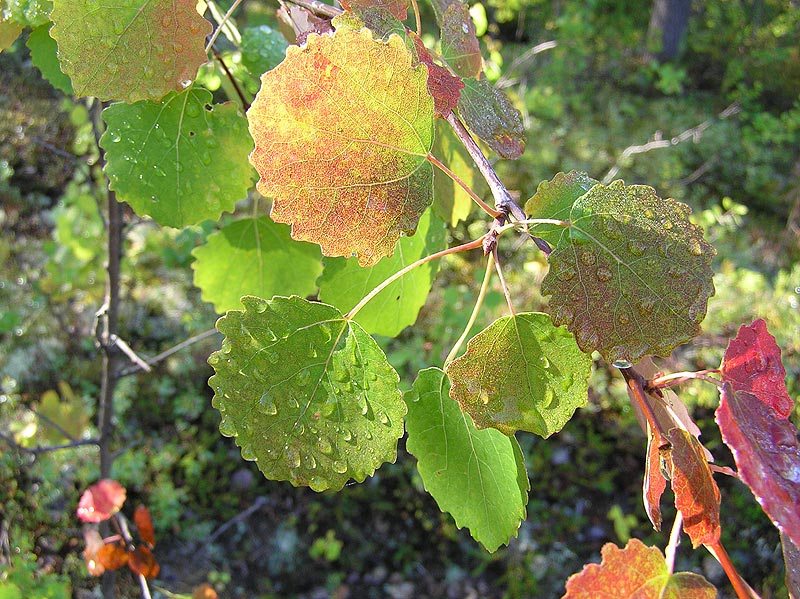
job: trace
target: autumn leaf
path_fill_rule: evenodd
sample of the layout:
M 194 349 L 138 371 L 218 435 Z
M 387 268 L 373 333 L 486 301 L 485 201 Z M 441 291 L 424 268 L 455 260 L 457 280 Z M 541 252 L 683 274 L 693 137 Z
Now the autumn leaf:
M 71 80 L 76 96 L 96 96 L 102 100 L 123 100 L 129 104 L 143 99 L 158 100 L 169 92 L 186 88 L 195 77 L 198 69 L 207 59 L 204 48 L 205 38 L 211 30 L 211 24 L 198 14 L 194 0 L 119 0 L 99 9 L 94 0 L 56 0 L 50 17 L 54 24 L 50 32 L 58 44 L 58 54 L 62 70 Z
M 538 186 L 535 194 L 525 203 L 524 212 L 531 218 L 542 218 L 564 220 L 569 220 L 572 207 L 576 200 L 599 182 L 582 172 L 573 170 L 567 173 L 559 172 L 550 181 L 542 181 Z M 536 225 L 531 228 L 532 234 L 545 240 L 551 245 L 555 246 L 563 233 L 568 232 L 567 228 L 555 225 Z
M 218 599 L 218 595 L 214 588 L 210 584 L 206 583 L 203 583 L 194 588 L 192 595 L 192 599 Z
M 736 337 L 728 345 L 721 366 L 723 380 L 732 384 L 734 391 L 747 391 L 758 397 L 761 401 L 773 408 L 780 418 L 788 418 L 794 409 L 795 403 L 788 393 L 785 380 L 786 372 L 781 359 L 781 351 L 774 338 L 767 330 L 764 319 L 758 319 L 750 325 L 742 325 Z
M 412 66 L 412 55 L 401 38 L 393 34 L 386 43 L 374 40 L 369 30 L 340 29 L 332 36 L 310 35 L 305 47 L 289 47 L 285 61 L 262 76 L 262 87 L 247 115 L 255 147 L 250 159 L 261 177 L 257 187 L 262 194 L 275 198 L 271 215 L 274 221 L 292 224 L 292 238 L 318 243 L 326 256 L 350 256 L 357 253 L 360 265 L 369 266 L 392 253 L 401 234 L 414 234 L 420 215 L 432 201 L 432 167 L 426 158 L 433 141 L 433 100 L 427 90 L 427 70 L 423 65 Z
M 103 479 L 88 488 L 83 494 L 79 502 L 77 513 L 78 518 L 84 522 L 101 522 L 110 518 L 119 511 L 126 498 L 126 489 L 115 480 Z
M 128 565 L 133 572 L 141 575 L 147 578 L 155 578 L 158 574 L 160 567 L 150 549 L 144 546 L 140 546 L 135 548 L 129 555 Z
M 96 556 L 98 562 L 107 570 L 113 571 L 122 567 L 128 563 L 130 555 L 124 546 L 117 543 L 109 543 L 98 549 Z
M 93 576 L 99 576 L 103 574 L 106 568 L 99 560 L 97 556 L 98 551 L 105 545 L 102 537 L 99 533 L 96 528 L 86 528 L 83 532 L 86 546 L 84 550 L 83 555 L 89 574 Z
M 713 544 L 719 541 L 721 531 L 719 518 L 720 500 L 720 493 L 707 462 L 703 448 L 695 437 L 683 429 L 674 428 L 665 435 L 672 445 L 670 454 L 672 466 L 671 484 L 675 497 L 675 505 L 683 516 L 683 528 L 690 538 L 694 548 L 702 544 Z
M 463 78 L 475 78 L 480 75 L 482 68 L 482 57 L 474 23 L 469 12 L 469 7 L 466 3 L 454 2 L 443 13 L 440 24 L 442 53 L 443 59 Z
M 663 555 L 657 548 L 645 546 L 642 542 L 636 539 L 631 539 L 624 548 L 620 549 L 611 543 L 605 544 L 601 551 L 602 563 L 586 565 L 583 571 L 570 577 L 566 584 L 566 593 L 562 599 L 596 599 L 601 596 L 617 599 L 715 599 L 717 595 L 716 589 L 700 575 L 686 572 L 670 573 Z
M 419 62 L 426 65 L 429 73 L 427 82 L 428 90 L 433 97 L 436 116 L 444 118 L 457 107 L 460 94 L 460 90 L 464 88 L 464 84 L 461 79 L 451 74 L 448 69 L 434 63 L 433 58 L 420 38 L 414 34 L 410 34 L 414 43 Z
M 720 404 L 716 412 L 716 421 L 720 428 L 723 440 L 732 451 L 740 479 L 750 488 L 764 511 L 778 529 L 796 545 L 800 545 L 800 448 L 797 429 L 791 421 L 782 417 L 772 408 L 755 395 L 747 391 L 736 391 L 732 383 L 725 383 L 722 390 Z
M 155 547 L 156 543 L 154 529 L 149 510 L 143 505 L 138 505 L 134 513 L 134 522 L 137 528 L 141 540 L 146 543 L 151 547 Z
M 464 80 L 465 86 L 460 92 L 458 107 L 459 115 L 470 130 L 503 158 L 516 159 L 523 154 L 525 147 L 524 129 L 519 111 L 512 104 L 503 91 L 497 89 L 485 78 Z
M 340 3 L 345 10 L 362 10 L 372 8 L 380 8 L 386 10 L 399 20 L 402 21 L 406 19 L 408 15 L 409 0 L 344 0 Z
M 648 440 L 643 487 L 643 493 L 644 503 L 648 516 L 655 530 L 660 531 L 662 522 L 660 503 L 661 498 L 667 486 L 667 482 L 662 472 L 661 466 L 662 460 L 662 452 L 655 440 L 655 435 L 650 435 Z

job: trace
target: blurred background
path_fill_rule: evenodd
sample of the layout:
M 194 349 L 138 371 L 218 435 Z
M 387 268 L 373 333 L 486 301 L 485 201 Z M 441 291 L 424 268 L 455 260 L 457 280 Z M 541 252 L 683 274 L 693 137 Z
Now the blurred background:
M 502 180 L 524 201 L 557 172 L 578 169 L 595 177 L 652 185 L 660 195 L 688 203 L 717 251 L 715 289 L 702 335 L 657 364 L 667 372 L 715 368 L 737 327 L 762 316 L 783 350 L 790 396 L 800 395 L 800 6 L 786 0 L 657 0 L 653 3 L 616 0 L 486 0 L 471 7 L 484 54 L 487 77 L 507 92 L 523 116 L 528 148 L 520 160 L 495 164 Z M 172 597 L 209 582 L 222 598 L 515 598 L 561 596 L 567 577 L 598 556 L 604 542 L 623 544 L 632 536 L 663 548 L 668 533 L 653 532 L 642 506 L 641 488 L 645 443 L 617 372 L 596 360 L 588 406 L 548 441 L 520 433 L 531 483 L 528 517 L 509 546 L 489 555 L 428 497 L 402 440 L 397 463 L 384 465 L 373 478 L 337 493 L 319 493 L 265 480 L 252 462 L 243 461 L 232 440 L 219 436 L 219 414 L 211 407 L 206 358 L 220 343 L 213 334 L 159 363 L 154 372 L 123 377 L 115 399 L 115 477 L 129 490 L 127 509 L 144 502 L 154 517 L 161 570 L 153 596 Z M 98 597 L 99 584 L 85 572 L 81 526 L 74 513 L 80 493 L 98 477 L 97 448 L 85 447 L 38 454 L 29 449 L 94 436 L 101 357 L 94 344 L 95 313 L 103 302 L 105 237 L 96 174 L 98 155 L 87 103 L 53 87 L 32 64 L 28 47 L 34 29 L 0 54 L 0 546 L 14 561 L 1 567 L 0 597 Z M 192 283 L 191 252 L 216 228 L 214 223 L 178 230 L 159 228 L 128 213 L 123 263 L 121 335 L 140 355 L 151 356 L 212 328 L 217 317 Z M 465 325 L 483 276 L 484 262 L 472 252 L 444 260 L 434 288 L 416 324 L 394 339 L 378 339 L 408 389 L 420 368 L 440 364 Z M 723 540 L 744 577 L 766 598 L 786 596 L 778 535 L 745 486 L 721 476 Z M 284 55 L 273 4 L 247 0 L 234 15 L 244 39 L 242 50 L 221 38 L 222 59 L 253 95 L 260 74 Z M 518 312 L 541 309 L 539 289 L 547 265 L 536 247 L 504 238 L 500 251 Z M 720 463 L 733 464 L 712 422 L 718 396 L 710 385 L 686 384 L 677 390 L 704 431 L 703 439 Z M 731 597 L 724 574 L 711 557 L 683 540 L 676 567 L 702 573 Z M 453 245 L 484 233 L 486 220 L 477 211 L 449 231 Z M 478 324 L 483 327 L 508 310 L 498 287 L 489 294 Z M 211 64 L 198 77 L 223 101 L 229 92 L 219 65 Z M 139 587 L 128 571 L 117 579 L 119 597 L 139 597 Z M 431 8 L 422 5 L 423 31 L 436 32 Z M 665 526 L 668 530 L 675 511 L 665 504 Z M 10 595 L 8 580 L 22 592 Z

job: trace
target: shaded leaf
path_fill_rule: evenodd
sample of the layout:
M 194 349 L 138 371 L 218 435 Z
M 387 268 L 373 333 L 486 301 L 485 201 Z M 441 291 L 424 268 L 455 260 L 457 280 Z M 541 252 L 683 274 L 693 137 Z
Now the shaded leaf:
M 284 4 L 277 10 L 276 15 L 279 21 L 291 27 L 295 34 L 295 38 L 294 43 L 298 45 L 304 45 L 308 37 L 311 33 L 316 33 L 322 35 L 327 35 L 333 32 L 333 27 L 329 18 L 319 17 L 306 8 L 300 6 L 289 4 Z
M 670 574 L 663 555 L 657 548 L 645 546 L 642 542 L 632 538 L 622 550 L 610 543 L 604 545 L 601 551 L 602 560 L 601 564 L 590 564 L 584 567 L 583 571 L 570 577 L 566 584 L 566 593 L 562 599 L 596 599 L 600 597 L 612 597 L 616 599 L 715 599 L 717 595 L 716 589 L 700 575 L 686 572 Z
M 104 546 L 99 548 L 96 554 L 96 558 L 105 570 L 116 570 L 124 566 L 128 563 L 130 555 L 124 546 L 116 543 L 102 545 Z
M 798 430 L 791 421 L 782 417 L 771 407 L 750 392 L 736 391 L 731 383 L 724 383 L 722 391 L 720 404 L 716 412 L 716 421 L 722 433 L 722 439 L 732 451 L 740 478 L 752 491 L 762 508 L 779 530 L 796 545 L 800 545 L 800 511 L 797 507 L 800 503 L 800 445 L 797 438 Z
M 662 522 L 660 503 L 661 498 L 667 486 L 667 482 L 662 472 L 662 451 L 655 442 L 654 435 L 649 435 L 648 440 L 643 487 L 643 495 L 645 508 L 649 518 L 655 530 L 660 531 Z
M 108 519 L 120 510 L 126 499 L 126 490 L 121 484 L 114 480 L 108 479 L 103 479 L 88 488 L 82 495 L 77 508 L 77 517 L 84 522 L 101 522 Z
M 450 73 L 448 69 L 434 63 L 433 58 L 420 38 L 413 34 L 411 34 L 419 62 L 426 65 L 429 73 L 427 83 L 428 90 L 433 97 L 436 116 L 444 118 L 457 107 L 460 91 L 464 86 L 463 81 Z
M 134 521 L 140 537 L 142 541 L 146 543 L 152 548 L 156 546 L 155 534 L 153 525 L 149 510 L 143 505 L 138 505 L 134 513 Z
M 40 71 L 45 79 L 56 88 L 68 95 L 74 95 L 70 78 L 61 71 L 57 55 L 58 50 L 57 43 L 49 34 L 49 23 L 35 29 L 30 33 L 27 44 L 30 52 L 32 62 Z
M 474 163 L 461 142 L 456 137 L 447 123 L 437 119 L 436 128 L 436 137 L 432 154 L 439 159 L 477 194 L 481 197 L 488 189 L 484 180 L 479 174 Z M 467 192 L 447 175 L 437 168 L 434 172 L 434 197 L 433 210 L 437 216 L 453 227 L 469 216 L 473 206 L 473 200 Z
M 128 565 L 133 572 L 141 575 L 148 579 L 156 577 L 160 571 L 160 567 L 150 549 L 144 546 L 137 546 L 129 555 Z
M 242 64 L 253 74 L 258 76 L 278 65 L 284 58 L 288 43 L 281 33 L 267 25 L 260 25 L 253 27 L 248 27 L 242 30 L 241 50 L 242 54 Z
M 203 300 L 213 303 L 217 312 L 221 313 L 241 307 L 240 298 L 244 295 L 256 295 L 262 297 L 271 297 L 278 294 L 312 295 L 317 291 L 316 280 L 322 271 L 321 253 L 318 246 L 292 240 L 288 226 L 272 222 L 268 217 L 256 219 L 241 219 L 230 224 L 208 237 L 206 244 L 192 251 L 195 261 L 192 265 L 195 285 L 201 289 Z
M 104 100 L 116 99 L 131 103 L 141 100 L 159 100 L 169 92 L 186 88 L 195 77 L 198 69 L 207 59 L 204 48 L 205 38 L 211 31 L 211 24 L 198 14 L 194 0 L 158 0 L 151 2 L 143 0 L 121 0 L 99 10 L 95 0 L 56 0 L 51 15 L 54 25 L 49 34 L 58 42 L 61 70 L 70 77 L 76 94 L 80 96 L 94 96 Z
M 88 573 L 93 576 L 101 576 L 105 571 L 105 567 L 99 560 L 97 556 L 98 551 L 105 545 L 102 537 L 99 533 L 96 528 L 85 528 L 83 532 L 86 546 L 83 552 L 84 560 L 87 566 Z
M 503 158 L 515 159 L 520 157 L 524 151 L 525 145 L 524 131 L 520 114 L 503 92 L 495 88 L 486 78 L 477 80 L 471 79 L 464 80 L 465 86 L 461 91 L 458 104 L 459 114 L 469 129 Z
M 390 36 L 388 43 L 373 40 L 368 30 L 355 31 L 344 27 L 331 36 L 310 36 L 305 48 L 290 47 L 285 60 L 278 67 L 262 75 L 262 87 L 247 115 L 256 147 L 250 158 L 260 175 L 258 190 L 274 199 L 272 218 L 278 222 L 292 223 L 292 238 L 319 243 L 325 256 L 349 256 L 357 252 L 360 265 L 369 266 L 392 253 L 401 233 L 412 234 L 423 211 L 432 201 L 432 168 L 426 157 L 433 142 L 433 101 L 427 90 L 427 70 L 422 66 L 411 67 L 412 55 L 398 36 Z M 375 65 L 391 65 L 379 70 Z
M 526 202 L 524 208 L 525 214 L 532 218 L 544 218 L 564 220 L 569 220 L 572 207 L 576 200 L 599 182 L 582 172 L 572 170 L 567 173 L 559 172 L 550 181 L 543 181 L 538 185 L 536 193 Z M 568 230 L 564 227 L 553 225 L 536 225 L 531 228 L 531 233 L 545 240 L 551 245 L 556 245 L 563 234 Z
M 342 313 L 346 313 L 379 284 L 391 275 L 419 259 L 442 249 L 445 245 L 445 230 L 443 224 L 427 210 L 420 219 L 418 230 L 414 236 L 401 238 L 392 256 L 384 258 L 374 266 L 361 268 L 356 259 L 328 258 L 324 260 L 325 268 L 319 281 L 319 300 L 337 307 Z M 407 326 L 413 325 L 430 292 L 438 267 L 438 261 L 433 261 L 414 269 L 384 289 L 359 311 L 354 318 L 368 333 L 393 337 L 397 335 Z
M 466 78 L 475 78 L 480 75 L 482 68 L 482 57 L 474 23 L 469 12 L 469 7 L 466 3 L 454 2 L 445 9 L 440 22 L 442 57 L 453 69 L 460 76 Z
M 775 410 L 779 418 L 788 418 L 794 409 L 795 403 L 788 393 L 785 380 L 786 372 L 781 360 L 781 351 L 774 338 L 767 330 L 764 319 L 757 319 L 750 325 L 741 325 L 735 339 L 731 340 L 726 350 L 721 366 L 723 380 L 732 384 L 734 391 L 748 391 Z
M 493 427 L 506 434 L 512 434 L 517 430 L 524 430 L 546 437 L 560 430 L 572 416 L 576 408 L 586 405 L 591 358 L 579 350 L 572 335 L 564 327 L 556 328 L 545 313 L 523 313 L 497 320 L 470 340 L 466 353 L 449 364 L 445 369 L 452 384 L 450 394 L 472 418 L 478 428 Z
M 696 438 L 683 429 L 674 428 L 665 435 L 672 445 L 670 453 L 672 466 L 671 484 L 675 497 L 675 505 L 683 516 L 683 529 L 689 536 L 695 549 L 702 544 L 713 544 L 719 541 L 721 531 L 719 517 L 720 493 L 707 462 L 703 447 Z
M 119 200 L 129 203 L 137 214 L 150 216 L 160 224 L 175 227 L 196 224 L 206 219 L 217 220 L 223 211 L 232 211 L 237 201 L 245 197 L 251 184 L 252 170 L 245 160 L 253 145 L 246 132 L 245 121 L 235 104 L 212 105 L 211 93 L 202 88 L 192 88 L 180 93 L 171 94 L 160 103 L 143 101 L 130 105 L 116 103 L 103 110 L 103 117 L 108 127 L 99 142 L 106 152 L 107 163 L 105 171 Z
M 404 21 L 408 15 L 409 0 L 344 0 L 340 3 L 345 10 L 364 10 L 372 8 L 379 8 L 387 11 L 400 21 Z
M 575 335 L 579 346 L 586 352 L 599 351 L 608 362 L 623 360 L 634 363 L 646 354 L 667 356 L 674 348 L 699 334 L 709 298 L 714 292 L 711 264 L 716 251 L 703 238 L 701 228 L 689 222 L 690 207 L 671 199 L 662 200 L 647 186 L 625 186 L 621 180 L 606 186 L 598 184 L 575 202 L 570 215 L 571 225 L 548 258 L 550 269 L 542 284 L 542 294 L 552 295 L 548 308 L 556 324 L 565 324 Z
M 23 28 L 23 26 L 14 21 L 3 19 L 0 15 L 0 52 L 10 47 L 17 39 Z
M 345 320 L 339 311 L 328 305 L 310 302 L 297 297 L 276 297 L 269 301 L 247 295 L 242 300 L 244 311 L 231 311 L 217 322 L 217 329 L 225 335 L 221 349 L 208 358 L 216 373 L 209 382 L 215 394 L 212 404 L 221 412 L 220 432 L 235 437 L 245 459 L 254 460 L 267 478 L 290 481 L 295 486 L 306 485 L 315 490 L 340 489 L 351 478 L 361 482 L 384 462 L 395 460 L 397 441 L 403 433 L 403 418 L 406 410 L 398 388 L 398 376 L 375 341 L 356 323 Z
M 418 460 L 417 466 L 426 489 L 435 499 L 441 510 L 451 514 L 459 528 L 467 527 L 474 538 L 490 551 L 508 543 L 511 537 L 516 536 L 520 523 L 525 518 L 529 483 L 516 439 L 493 429 L 477 430 L 468 415 L 461 412 L 457 403 L 448 396 L 449 383 L 443 371 L 435 367 L 420 372 L 411 391 L 405 396 L 408 409 L 406 424 L 408 433 L 407 448 Z
M 58 392 L 50 390 L 44 392 L 38 405 L 38 413 L 45 417 L 60 428 L 49 426 L 43 427 L 39 435 L 41 440 L 53 445 L 81 438 L 89 425 L 90 421 L 83 399 L 75 393 L 69 384 L 64 381 L 58 381 Z

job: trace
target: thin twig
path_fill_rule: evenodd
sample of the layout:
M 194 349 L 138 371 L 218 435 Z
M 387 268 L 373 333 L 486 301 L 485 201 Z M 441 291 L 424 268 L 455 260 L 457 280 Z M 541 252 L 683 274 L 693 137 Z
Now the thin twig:
M 240 100 L 240 101 L 245 112 L 250 109 L 250 103 L 246 98 L 238 82 L 229 69 L 221 56 L 213 46 L 210 49 L 215 58 L 222 68 L 233 87 Z
M 680 536 L 683 523 L 683 516 L 681 511 L 677 511 L 670 534 L 669 541 L 665 549 L 665 556 L 667 567 L 670 574 L 674 573 L 674 566 L 677 549 L 680 541 Z
M 330 18 L 334 18 L 343 12 L 341 9 L 324 3 L 317 0 L 285 0 L 288 2 L 306 9 L 319 16 Z
M 511 316 L 515 318 L 516 314 L 510 295 L 510 291 L 505 279 L 500 262 L 496 245 L 492 251 L 494 257 L 496 270 L 498 274 L 505 297 Z
M 110 343 L 118 348 L 138 367 L 146 372 L 150 372 L 151 370 L 150 366 L 141 358 L 134 351 L 123 339 L 116 335 L 110 335 Z
M 444 361 L 444 367 L 454 360 L 475 322 L 486 295 L 491 277 L 491 274 L 494 269 L 494 254 L 490 253 L 487 260 L 486 270 L 480 290 L 468 322 L 460 336 L 448 354 Z
M 222 30 L 230 18 L 232 14 L 243 0 L 235 0 L 229 9 L 222 18 L 218 20 L 218 26 L 213 33 L 205 49 L 206 54 L 208 54 Z M 211 1 L 208 6 L 211 8 L 216 8 Z
M 659 448 L 669 444 L 648 400 L 647 395 L 645 390 L 646 382 L 643 376 L 633 367 L 619 369 L 625 379 L 627 385 L 645 417 L 649 426 L 655 437 L 655 442 Z
M 540 53 L 557 47 L 558 41 L 552 40 L 538 44 L 527 50 L 522 54 L 513 60 L 502 76 L 498 79 L 495 85 L 499 88 L 505 88 L 514 85 L 509 75 L 523 64 Z
M 205 542 L 207 545 L 212 543 L 234 525 L 247 519 L 254 513 L 269 503 L 269 500 L 263 496 L 258 496 L 252 505 L 221 525 L 207 538 Z
M 413 10 L 415 18 L 416 34 L 420 38 L 422 34 L 422 29 L 420 13 L 418 5 L 417 0 L 411 0 L 411 3 Z
M 193 336 L 187 339 L 151 358 L 144 360 L 148 366 L 152 366 L 162 361 L 172 355 L 193 344 L 203 340 L 217 333 L 217 329 L 210 329 Z M 134 374 L 144 369 L 137 365 L 128 369 L 124 370 L 120 373 L 120 377 L 128 376 Z
M 686 371 L 656 377 L 648 381 L 646 387 L 649 388 L 664 388 L 673 386 L 689 380 L 700 380 L 708 382 L 719 388 L 723 385 L 721 380 L 706 375 L 709 373 L 718 373 L 719 369 L 711 369 L 697 372 Z
M 4 441 L 13 449 L 19 452 L 36 456 L 47 453 L 66 449 L 70 449 L 82 446 L 92 445 L 99 446 L 99 440 L 95 439 L 89 439 L 75 440 L 68 443 L 50 446 L 44 446 L 26 447 L 21 445 L 14 440 L 12 436 L 0 432 L 0 438 Z

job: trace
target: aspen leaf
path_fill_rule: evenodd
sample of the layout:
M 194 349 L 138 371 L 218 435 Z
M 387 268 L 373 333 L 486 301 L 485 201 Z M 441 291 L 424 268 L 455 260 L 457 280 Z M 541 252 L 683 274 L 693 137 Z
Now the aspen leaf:
M 469 12 L 469 7 L 466 3 L 456 2 L 446 8 L 440 21 L 441 35 L 442 57 L 453 69 L 460 76 L 466 78 L 477 78 L 482 70 L 482 57 L 474 23 Z
M 518 158 L 523 154 L 525 146 L 524 131 L 520 114 L 504 93 L 495 88 L 488 80 L 484 79 L 464 79 L 465 87 L 461 91 L 458 104 L 459 114 L 469 129 L 503 158 L 514 159 Z
M 160 568 L 152 552 L 148 547 L 142 546 L 138 546 L 129 554 L 128 565 L 133 572 L 141 575 L 149 579 L 154 578 L 158 575 Z
M 788 418 L 794 409 L 795 403 L 788 393 L 785 380 L 786 372 L 781 360 L 781 352 L 774 338 L 767 330 L 764 319 L 758 319 L 750 325 L 742 325 L 736 337 L 728 345 L 721 366 L 723 380 L 731 383 L 735 391 L 748 391 L 775 410 L 779 417 Z
M 258 76 L 278 65 L 284 59 L 286 49 L 289 44 L 279 31 L 266 25 L 245 28 L 242 32 L 242 63 L 253 75 Z
M 247 115 L 255 147 L 250 159 L 260 176 L 258 190 L 274 199 L 271 217 L 277 222 L 292 223 L 292 238 L 319 243 L 325 256 L 357 256 L 361 266 L 371 266 L 392 253 L 401 233 L 414 234 L 420 214 L 432 203 L 432 168 L 426 157 L 433 143 L 433 100 L 427 90 L 427 70 L 423 65 L 412 66 L 412 56 L 401 38 L 392 34 L 386 43 L 374 40 L 369 30 L 340 29 L 332 36 L 310 35 L 305 47 L 289 47 L 285 61 L 262 76 L 262 86 Z
M 30 51 L 32 63 L 39 69 L 45 79 L 50 82 L 53 86 L 68 95 L 74 95 L 70 79 L 61 71 L 57 56 L 58 49 L 57 44 L 49 34 L 50 24 L 45 24 L 31 31 L 27 44 Z
M 14 21 L 3 19 L 1 14 L 0 17 L 0 52 L 10 47 L 15 42 L 24 27 Z
M 667 486 L 667 482 L 663 475 L 661 467 L 662 459 L 662 454 L 660 449 L 656 443 L 654 435 L 650 435 L 648 439 L 643 488 L 643 496 L 645 508 L 649 518 L 655 530 L 660 531 L 662 522 L 660 503 L 661 498 Z
M 561 599 L 596 599 L 600 597 L 612 597 L 616 599 L 716 599 L 717 590 L 702 576 L 688 572 L 670 573 L 663 554 L 656 547 L 648 547 L 636 539 L 631 539 L 624 548 L 620 549 L 611 543 L 604 545 L 601 551 L 602 564 L 590 564 L 584 567 L 583 571 L 570 577 L 566 584 L 566 593 Z
M 103 569 L 112 571 L 119 569 L 128 563 L 130 555 L 124 546 L 116 543 L 112 543 L 104 545 L 97 550 L 96 558 Z
M 544 218 L 564 220 L 569 220 L 572 207 L 576 200 L 598 183 L 585 173 L 573 170 L 566 173 L 559 172 L 551 180 L 542 182 L 538 185 L 536 193 L 526 202 L 524 208 L 525 214 L 531 218 Z M 555 225 L 536 225 L 531 227 L 532 234 L 545 240 L 551 245 L 555 246 L 567 228 Z
M 104 100 L 123 100 L 128 103 L 146 99 L 157 101 L 169 92 L 186 88 L 195 77 L 198 69 L 207 59 L 204 48 L 205 38 L 211 31 L 211 24 L 198 14 L 195 0 L 120 0 L 110 5 L 99 5 L 97 0 L 55 0 L 51 16 L 54 25 L 50 32 L 58 44 L 62 71 L 71 78 L 76 95 L 94 96 Z
M 126 490 L 121 484 L 114 480 L 108 479 L 103 479 L 88 488 L 83 494 L 78 504 L 77 515 L 82 522 L 101 522 L 110 518 L 119 511 L 126 499 Z
M 154 529 L 149 510 L 143 505 L 138 505 L 134 513 L 134 521 L 141 540 L 146 543 L 151 547 L 155 547 L 156 542 Z
M 428 90 L 433 97 L 436 116 L 444 118 L 457 107 L 460 91 L 464 86 L 463 80 L 452 75 L 448 69 L 434 63 L 433 58 L 420 38 L 413 34 L 411 34 L 419 62 L 426 65 L 429 74 L 427 84 Z
M 409 0 L 344 0 L 340 3 L 345 10 L 363 10 L 373 8 L 378 8 L 386 10 L 399 20 L 404 21 L 408 15 Z
M 586 404 L 591 359 L 578 348 L 572 335 L 564 327 L 555 327 L 548 315 L 537 313 L 523 313 L 515 316 L 500 318 L 470 340 L 465 354 L 452 362 L 445 369 L 452 384 L 450 394 L 472 418 L 478 428 L 494 427 L 505 434 L 512 434 L 517 430 L 524 430 L 546 437 L 560 430 L 572 416 L 575 409 Z
M 209 382 L 215 393 L 212 403 L 221 413 L 220 433 L 235 438 L 245 459 L 254 461 L 267 478 L 288 481 L 297 486 L 310 486 L 313 490 L 340 489 L 351 478 L 361 482 L 383 463 L 395 460 L 397 442 L 403 433 L 403 420 L 406 410 L 398 388 L 399 378 L 376 343 L 357 323 L 345 320 L 335 307 L 298 298 L 276 297 L 269 301 L 247 295 L 241 299 L 245 310 L 228 312 L 216 325 L 225 336 L 221 349 L 210 356 L 209 361 L 215 371 Z
M 697 335 L 706 312 L 708 299 L 714 292 L 711 264 L 716 251 L 703 239 L 701 228 L 688 221 L 691 208 L 674 200 L 659 198 L 652 188 L 615 181 L 608 186 L 597 184 L 576 201 L 570 213 L 570 226 L 548 258 L 550 269 L 542 284 L 542 293 L 552 296 L 548 308 L 556 324 L 566 325 L 575 335 L 579 346 L 586 352 L 599 351 L 608 362 L 619 360 L 635 363 L 646 354 L 666 356 L 676 347 Z
M 517 440 L 493 429 L 477 430 L 468 415 L 461 412 L 457 403 L 448 396 L 449 384 L 445 372 L 434 367 L 420 372 L 411 391 L 406 396 L 408 411 L 406 422 L 408 433 L 407 448 L 418 460 L 418 469 L 426 489 L 434 498 L 441 509 L 451 514 L 459 528 L 467 527 L 474 538 L 490 551 L 494 551 L 515 536 L 521 522 L 525 518 L 529 483 Z
M 253 172 L 245 159 L 253 146 L 247 134 L 245 120 L 233 102 L 213 106 L 211 93 L 201 88 L 191 88 L 182 92 L 169 95 L 160 102 L 141 101 L 131 105 L 116 103 L 103 110 L 103 117 L 108 127 L 99 142 L 108 156 L 105 171 L 119 200 L 129 203 L 137 214 L 150 216 L 160 224 L 173 227 L 195 224 L 207 219 L 217 220 L 223 211 L 232 211 L 237 201 L 245 198 L 251 184 Z

